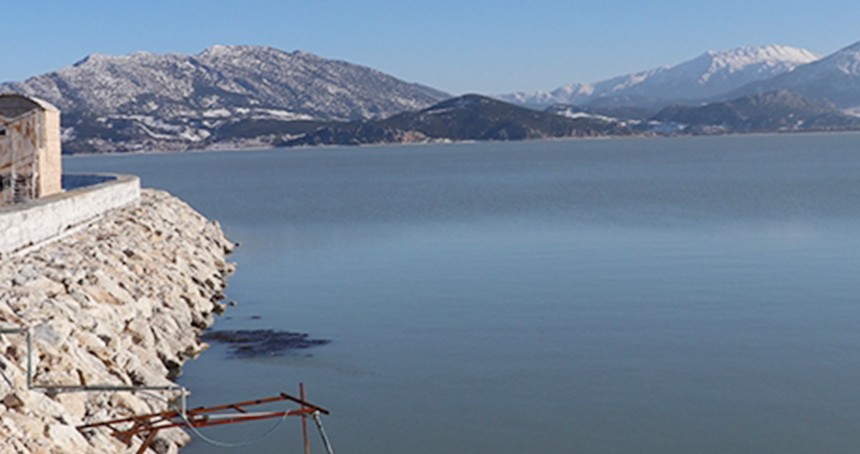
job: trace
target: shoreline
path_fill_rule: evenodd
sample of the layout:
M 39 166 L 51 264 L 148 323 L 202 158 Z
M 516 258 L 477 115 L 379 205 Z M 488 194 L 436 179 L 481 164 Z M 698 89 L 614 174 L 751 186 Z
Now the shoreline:
M 805 131 L 739 132 L 716 134 L 677 134 L 671 135 L 649 134 L 614 135 L 582 137 L 563 137 L 505 141 L 501 140 L 447 140 L 416 142 L 386 142 L 350 145 L 327 144 L 319 145 L 253 147 L 249 146 L 176 149 L 168 150 L 93 152 L 63 154 L 63 157 L 122 156 L 127 156 L 199 153 L 245 152 L 273 150 L 293 151 L 345 149 L 408 147 L 483 144 L 500 144 L 542 142 L 563 142 L 633 140 L 646 140 L 696 138 L 740 137 L 765 137 L 797 135 L 802 136 L 843 135 L 860 135 L 860 130 L 822 131 L 811 130 Z
M 81 392 L 51 392 L 50 387 L 154 386 L 169 387 L 185 362 L 208 348 L 197 336 L 214 323 L 214 315 L 222 311 L 227 277 L 236 269 L 225 258 L 236 246 L 227 239 L 217 223 L 206 219 L 182 201 L 162 191 L 143 190 L 140 205 L 116 209 L 80 231 L 0 263 L 0 328 L 29 328 L 33 337 L 32 384 L 28 376 L 28 355 L 21 335 L 0 335 L 0 345 L 3 379 L 0 384 L 0 435 L 13 452 L 85 453 L 122 452 L 139 447 L 141 439 L 134 439 L 130 448 L 102 428 L 79 432 L 76 426 L 117 418 L 166 410 L 167 402 L 140 393 L 95 391 Z M 161 430 L 148 452 L 175 453 L 191 439 L 180 429 Z

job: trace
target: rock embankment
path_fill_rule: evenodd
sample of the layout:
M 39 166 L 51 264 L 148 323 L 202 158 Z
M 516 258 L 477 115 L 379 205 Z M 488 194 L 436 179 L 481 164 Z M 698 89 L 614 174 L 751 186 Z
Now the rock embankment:
M 196 336 L 213 322 L 213 313 L 220 311 L 227 276 L 235 269 L 224 258 L 234 247 L 215 222 L 210 222 L 181 201 L 164 192 L 144 190 L 139 206 L 114 210 L 82 231 L 19 257 L 5 257 L 0 265 L 0 328 L 30 327 L 33 341 L 33 381 L 36 386 L 150 385 L 157 386 L 171 385 L 170 379 L 184 362 L 206 348 Z M 27 346 L 23 335 L 7 334 L 0 336 L 0 438 L 5 453 L 92 453 L 135 452 L 140 440 L 127 447 L 104 429 L 95 429 L 82 434 L 76 428 L 80 424 L 163 410 L 168 404 L 145 394 L 124 392 L 51 392 L 27 388 Z M 149 452 L 174 453 L 189 439 L 178 429 L 160 432 Z

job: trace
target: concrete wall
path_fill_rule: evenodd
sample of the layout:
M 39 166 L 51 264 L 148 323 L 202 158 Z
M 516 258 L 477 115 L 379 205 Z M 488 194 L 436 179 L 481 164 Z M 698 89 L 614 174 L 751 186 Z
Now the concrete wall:
M 140 196 L 140 183 L 138 177 L 129 175 L 116 175 L 105 181 L 106 176 L 86 176 L 66 178 L 70 185 L 77 187 L 66 192 L 16 205 L 0 206 L 0 256 L 11 254 L 61 237 L 75 228 L 97 218 L 108 210 L 139 202 Z M 88 186 L 79 185 L 88 178 L 93 178 L 89 181 L 102 181 Z
M 61 148 L 61 127 L 60 112 L 56 110 L 47 110 L 43 112 L 41 131 L 43 143 L 39 150 L 38 163 L 38 172 L 39 170 L 37 193 L 38 197 L 43 197 L 58 193 L 62 191 L 61 181 L 62 175 Z

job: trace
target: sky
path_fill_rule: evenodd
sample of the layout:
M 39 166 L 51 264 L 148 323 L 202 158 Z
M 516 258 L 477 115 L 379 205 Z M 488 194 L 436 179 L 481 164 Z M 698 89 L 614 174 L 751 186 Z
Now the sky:
M 0 81 L 14 81 L 66 67 L 92 53 L 119 55 L 140 51 L 195 54 L 214 44 L 268 45 L 287 51 L 299 50 L 368 66 L 408 81 L 420 83 L 455 94 L 474 93 L 494 94 L 553 89 L 572 82 L 592 82 L 623 74 L 688 60 L 706 51 L 727 49 L 747 45 L 779 44 L 803 47 L 823 56 L 860 40 L 860 3 L 856 0 L 779 1 L 733 0 L 593 0 L 589 1 L 539 0 L 412 0 L 234 0 L 81 0 L 1 0 L 3 21 L 0 27 L 0 48 L 6 51 L 0 61 Z

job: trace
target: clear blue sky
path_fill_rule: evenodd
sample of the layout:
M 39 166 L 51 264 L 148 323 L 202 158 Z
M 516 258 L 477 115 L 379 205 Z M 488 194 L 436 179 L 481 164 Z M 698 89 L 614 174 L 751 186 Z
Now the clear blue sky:
M 289 51 L 297 49 L 373 67 L 406 80 L 422 83 L 456 94 L 475 92 L 492 94 L 523 90 L 552 89 L 569 82 L 589 82 L 691 58 L 709 49 L 727 49 L 743 45 L 782 44 L 803 47 L 823 55 L 860 40 L 860 1 L 650 0 L 551 1 L 467 0 L 351 0 L 236 0 L 113 0 L 17 0 L 4 2 L 0 30 L 0 81 L 20 80 L 69 65 L 90 53 L 123 54 L 143 50 L 159 53 L 196 53 L 213 44 L 265 44 Z

